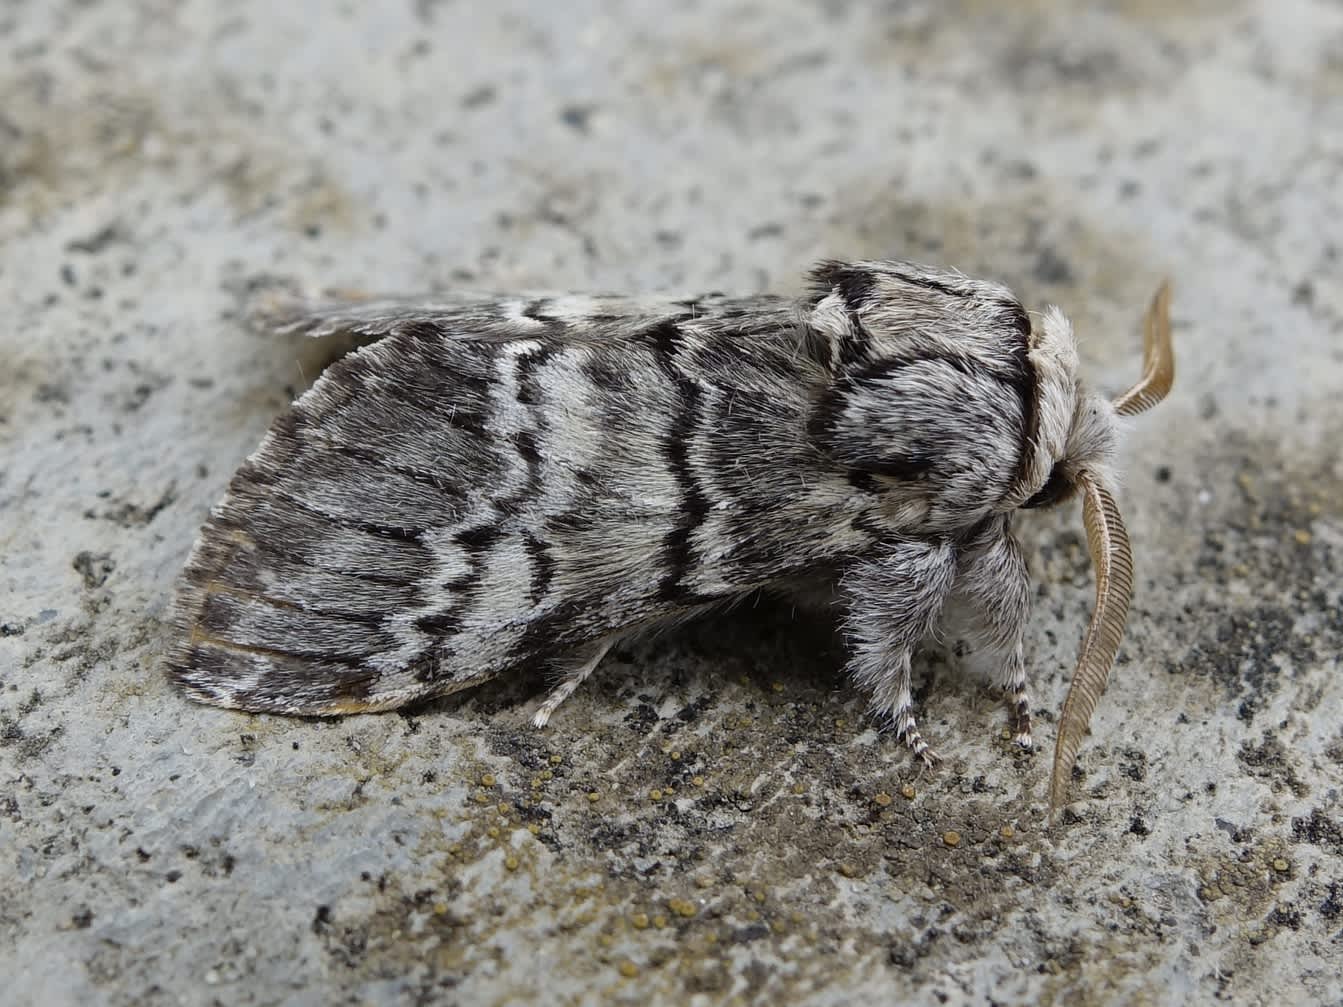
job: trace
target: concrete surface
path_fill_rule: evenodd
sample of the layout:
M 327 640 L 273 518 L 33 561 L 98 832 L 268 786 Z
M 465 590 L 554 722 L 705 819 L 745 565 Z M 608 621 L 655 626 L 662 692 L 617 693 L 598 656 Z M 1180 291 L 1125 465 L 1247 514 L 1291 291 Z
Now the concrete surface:
M 11 0 L 0 7 L 0 968 L 7 1004 L 620 1003 L 1343 1003 L 1343 675 L 1343 281 L 1343 6 L 1323 0 L 1066 3 L 628 2 L 215 3 L 211 0 Z M 1170 401 L 1132 426 L 1124 501 L 1140 566 L 1133 628 L 1076 776 L 1077 802 L 1053 833 L 1042 831 L 1048 752 L 1015 757 L 1001 736 L 1005 715 L 945 652 L 920 663 L 922 724 L 949 761 L 920 774 L 836 674 L 841 653 L 826 628 L 764 606 L 617 654 L 540 735 L 525 724 L 540 681 L 507 683 L 415 712 L 315 724 L 190 706 L 159 677 L 160 620 L 198 524 L 273 417 L 320 365 L 314 350 L 248 330 L 239 313 L 258 288 L 412 290 L 437 286 L 791 291 L 810 260 L 825 255 L 926 258 L 1008 281 L 1034 306 L 1054 299 L 1074 316 L 1095 381 L 1117 391 L 1136 375 L 1138 314 L 1161 275 L 1174 277 L 1181 379 Z M 1020 522 L 1040 590 L 1029 642 L 1041 738 L 1047 746 L 1092 596 L 1077 512 L 1068 509 Z

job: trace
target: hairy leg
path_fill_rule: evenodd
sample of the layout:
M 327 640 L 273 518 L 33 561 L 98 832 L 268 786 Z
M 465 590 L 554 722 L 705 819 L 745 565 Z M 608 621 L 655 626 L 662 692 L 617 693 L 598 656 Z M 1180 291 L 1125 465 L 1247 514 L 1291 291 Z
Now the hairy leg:
M 1011 534 L 1009 519 L 1005 516 L 989 521 L 962 550 L 955 590 L 958 597 L 965 600 L 971 617 L 969 628 L 974 642 L 987 648 L 995 659 L 994 684 L 1003 691 L 1008 704 L 1016 743 L 1026 749 L 1032 745 L 1030 712 L 1023 653 L 1023 636 L 1029 613 L 1030 593 L 1028 570 L 1020 549 Z
M 897 736 L 929 766 L 938 760 L 916 728 L 911 691 L 911 658 L 918 643 L 933 630 L 956 578 L 957 554 L 951 543 L 902 542 L 889 545 L 882 554 L 856 562 L 843 576 L 840 588 L 847 606 L 845 629 L 851 651 L 849 671 L 857 685 L 871 694 L 874 713 L 891 724 Z
M 564 676 L 542 704 L 533 717 L 533 725 L 537 728 L 545 727 L 550 717 L 556 710 L 591 674 L 617 639 L 612 637 L 599 642 L 589 657 L 565 672 Z

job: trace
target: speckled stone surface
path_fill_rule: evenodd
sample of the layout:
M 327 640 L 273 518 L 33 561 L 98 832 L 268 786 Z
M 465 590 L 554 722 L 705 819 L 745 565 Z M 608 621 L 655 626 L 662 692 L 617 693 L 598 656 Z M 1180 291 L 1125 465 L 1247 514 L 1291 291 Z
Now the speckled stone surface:
M 8 0 L 0 3 L 0 970 L 9 1004 L 771 1003 L 1343 1003 L 1343 462 L 1343 6 L 1323 0 L 1065 3 L 645 2 L 392 3 Z M 1076 801 L 1054 831 L 1043 830 L 1048 753 L 1013 754 L 999 706 L 948 652 L 931 647 L 917 666 L 924 729 L 948 761 L 920 774 L 837 674 L 843 653 L 825 626 L 764 606 L 617 652 L 541 734 L 526 725 L 541 681 L 504 683 L 415 712 L 320 723 L 234 714 L 185 703 L 157 673 L 164 608 L 200 521 L 273 417 L 321 366 L 313 349 L 249 329 L 241 314 L 256 290 L 497 288 L 792 290 L 820 255 L 920 257 L 1009 282 L 1031 306 L 1056 301 L 1075 319 L 1087 370 L 1104 389 L 1124 388 L 1138 371 L 1137 317 L 1159 278 L 1173 276 L 1180 383 L 1164 406 L 1131 426 L 1124 500 L 1140 568 L 1132 629 L 1075 776 Z M 1068 508 L 1019 522 L 1039 590 L 1028 643 L 1040 738 L 1047 747 L 1092 596 L 1078 513 Z

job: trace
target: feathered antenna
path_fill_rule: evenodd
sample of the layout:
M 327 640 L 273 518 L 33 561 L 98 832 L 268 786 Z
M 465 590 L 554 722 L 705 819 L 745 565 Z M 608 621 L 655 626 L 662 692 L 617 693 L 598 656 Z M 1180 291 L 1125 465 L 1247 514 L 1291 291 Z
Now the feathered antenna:
M 1133 592 L 1132 552 L 1127 532 L 1112 494 L 1091 473 L 1081 472 L 1076 480 L 1083 495 L 1083 512 L 1089 550 L 1096 576 L 1096 602 L 1059 721 L 1049 796 L 1049 821 L 1065 800 L 1073 766 L 1098 701 L 1105 688 L 1123 636 Z M 1163 282 L 1152 300 L 1144 321 L 1144 361 L 1142 377 L 1134 386 L 1113 401 L 1119 415 L 1131 416 L 1145 411 L 1164 399 L 1173 384 L 1175 368 L 1169 320 L 1170 282 Z

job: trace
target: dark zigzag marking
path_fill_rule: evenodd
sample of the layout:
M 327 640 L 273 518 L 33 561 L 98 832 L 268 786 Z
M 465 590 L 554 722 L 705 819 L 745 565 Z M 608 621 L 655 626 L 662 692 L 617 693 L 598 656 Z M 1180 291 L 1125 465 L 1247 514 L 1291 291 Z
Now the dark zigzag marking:
M 460 629 L 463 608 L 471 603 L 482 576 L 486 558 L 491 549 L 506 533 L 495 522 L 462 530 L 453 536 L 453 541 L 467 551 L 469 569 L 463 574 L 441 586 L 457 598 L 451 610 L 420 617 L 416 621 L 416 627 L 432 635 L 451 635 Z M 427 662 L 416 671 L 415 679 L 423 684 L 437 680 L 445 667 L 445 661 Z
M 546 543 L 529 531 L 524 533 L 524 545 L 531 564 L 531 580 L 529 596 L 534 606 L 539 605 L 545 600 L 553 580 L 557 564 Z
M 676 387 L 680 401 L 673 423 L 663 439 L 660 450 L 681 492 L 682 509 L 676 524 L 665 536 L 662 547 L 661 565 L 665 571 L 658 586 L 657 597 L 662 601 L 683 603 L 700 599 L 698 595 L 685 589 L 683 581 L 695 564 L 692 537 L 709 513 L 710 505 L 691 468 L 689 459 L 690 445 L 697 428 L 701 408 L 702 392 L 697 383 L 680 372 L 675 361 L 680 349 L 680 328 L 674 321 L 665 321 L 656 325 L 650 333 L 659 366 Z
M 495 522 L 464 530 L 454 535 L 454 541 L 467 550 L 469 567 L 465 574 L 443 585 L 444 589 L 457 597 L 452 610 L 422 617 L 416 621 L 417 628 L 434 635 L 450 635 L 460 630 L 463 609 L 470 603 L 481 580 L 489 552 L 507 533 Z M 527 465 L 528 477 L 526 484 L 513 496 L 495 500 L 494 505 L 501 515 L 511 514 L 539 491 L 542 458 L 538 438 L 543 431 L 543 422 L 537 408 L 530 410 L 541 431 L 519 431 L 512 439 L 514 448 Z M 511 361 L 515 367 L 515 401 L 533 406 L 541 401 L 540 389 L 536 382 L 536 370 L 557 351 L 553 345 L 543 344 L 535 351 L 517 358 L 499 357 L 495 359 Z M 417 672 L 417 680 L 424 682 L 433 681 L 442 662 L 436 665 L 426 665 Z

